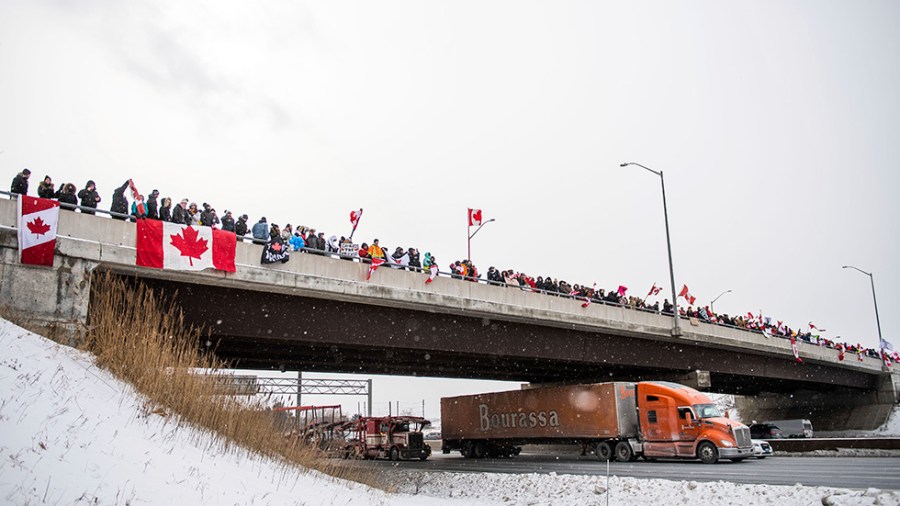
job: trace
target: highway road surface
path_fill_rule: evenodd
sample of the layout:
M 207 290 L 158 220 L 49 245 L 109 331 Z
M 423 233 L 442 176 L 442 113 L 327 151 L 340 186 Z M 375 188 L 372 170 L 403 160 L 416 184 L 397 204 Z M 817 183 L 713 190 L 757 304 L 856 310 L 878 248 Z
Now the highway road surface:
M 900 457 L 800 457 L 774 456 L 761 460 L 752 458 L 739 463 L 723 461 L 714 465 L 705 465 L 697 461 L 663 461 L 649 462 L 639 461 L 628 463 L 610 462 L 610 475 L 675 480 L 714 481 L 722 480 L 736 483 L 755 484 L 824 486 L 860 489 L 872 487 L 883 489 L 900 489 Z M 511 459 L 466 459 L 457 454 L 443 455 L 439 450 L 426 461 L 365 461 L 366 465 L 383 466 L 396 466 L 407 471 L 421 470 L 433 472 L 547 473 L 589 475 L 606 475 L 606 463 L 598 461 L 594 456 L 531 454 L 524 453 Z

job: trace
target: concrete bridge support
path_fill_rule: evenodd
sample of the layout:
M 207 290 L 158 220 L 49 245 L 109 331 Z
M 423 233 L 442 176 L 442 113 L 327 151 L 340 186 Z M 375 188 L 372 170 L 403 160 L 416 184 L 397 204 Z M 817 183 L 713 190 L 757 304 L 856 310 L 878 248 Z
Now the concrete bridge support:
M 900 400 L 900 373 L 886 373 L 879 377 L 877 388 L 871 391 L 840 389 L 830 392 L 797 391 L 790 395 L 762 393 L 756 396 L 735 397 L 735 405 L 743 421 L 748 424 L 755 421 L 794 419 L 808 419 L 812 421 L 814 431 L 861 430 L 875 430 L 886 422 L 892 410 Z
M 19 263 L 15 230 L 1 229 L 0 234 L 0 276 L 0 315 L 23 327 L 67 344 L 74 344 L 85 328 L 88 313 L 91 273 L 96 264 L 73 256 L 56 255 L 53 268 L 24 265 Z

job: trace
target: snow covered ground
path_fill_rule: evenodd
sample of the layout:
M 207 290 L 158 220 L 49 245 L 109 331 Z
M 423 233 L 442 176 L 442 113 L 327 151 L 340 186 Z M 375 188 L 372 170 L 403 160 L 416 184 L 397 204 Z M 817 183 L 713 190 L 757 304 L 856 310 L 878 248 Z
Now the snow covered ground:
M 174 420 L 149 411 L 139 394 L 95 366 L 89 355 L 63 347 L 0 319 L 0 504 L 182 504 L 203 505 L 378 504 L 405 505 L 478 504 L 580 505 L 608 503 L 613 505 L 638 504 L 782 504 L 817 505 L 900 504 L 900 491 L 854 490 L 796 486 L 739 485 L 725 482 L 703 483 L 611 477 L 608 491 L 605 477 L 540 474 L 523 475 L 428 473 L 398 474 L 402 479 L 393 494 L 239 451 L 226 450 L 206 433 L 180 425 Z

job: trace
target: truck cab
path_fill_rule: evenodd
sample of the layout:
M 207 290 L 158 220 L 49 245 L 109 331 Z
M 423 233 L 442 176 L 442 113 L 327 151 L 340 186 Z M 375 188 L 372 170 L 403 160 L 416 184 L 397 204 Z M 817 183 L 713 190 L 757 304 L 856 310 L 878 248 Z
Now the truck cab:
M 752 446 L 749 430 L 745 425 L 726 418 L 717 405 L 706 395 L 696 390 L 676 383 L 654 381 L 636 383 L 636 406 L 638 413 L 639 444 L 637 449 L 646 460 L 658 458 L 698 458 L 705 463 L 714 463 L 721 458 L 739 462 L 753 455 Z
M 388 459 L 396 461 L 403 459 L 415 459 L 426 460 L 431 453 L 431 447 L 425 443 L 422 429 L 430 425 L 430 421 L 420 417 L 408 416 L 389 416 L 385 417 L 362 417 L 357 420 L 357 433 L 356 444 L 347 447 L 345 456 L 349 457 L 354 455 L 358 458 L 369 459 Z

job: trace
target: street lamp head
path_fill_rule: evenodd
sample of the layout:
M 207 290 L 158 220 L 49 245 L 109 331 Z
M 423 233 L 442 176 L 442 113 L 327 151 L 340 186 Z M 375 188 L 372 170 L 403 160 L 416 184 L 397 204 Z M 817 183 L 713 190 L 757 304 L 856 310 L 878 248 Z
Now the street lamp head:
M 622 163 L 621 162 L 620 167 L 625 167 L 629 164 L 627 163 Z
M 841 267 L 845 269 L 847 268 L 849 268 L 851 267 L 847 265 L 845 265 L 843 266 Z

